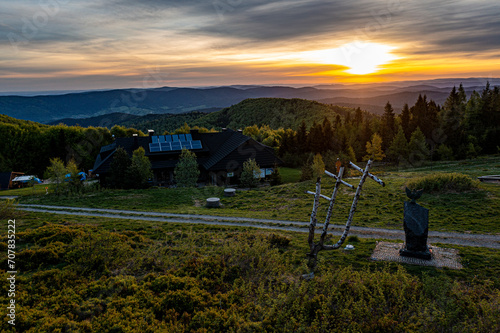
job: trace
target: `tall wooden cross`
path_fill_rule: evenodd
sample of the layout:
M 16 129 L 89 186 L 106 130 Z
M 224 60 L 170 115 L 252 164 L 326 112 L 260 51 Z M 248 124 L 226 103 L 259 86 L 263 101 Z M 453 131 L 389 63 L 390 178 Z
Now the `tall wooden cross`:
M 336 198 L 340 185 L 345 185 L 355 190 L 354 186 L 341 179 L 344 171 L 344 166 L 341 167 L 337 176 L 325 170 L 326 175 L 336 179 L 336 181 L 332 195 L 329 197 L 321 194 L 321 177 L 317 177 L 316 192 L 307 191 L 307 193 L 314 195 L 313 209 L 310 217 L 308 243 L 309 243 L 310 251 L 308 254 L 309 260 L 308 266 L 314 272 L 316 267 L 317 255 L 320 250 L 332 250 L 340 248 L 344 242 L 349 232 L 351 223 L 356 209 L 363 185 L 367 177 L 369 177 L 381 185 L 385 186 L 384 182 L 369 172 L 373 160 L 369 160 L 364 170 L 350 161 L 348 166 L 362 173 L 362 175 L 355 194 L 343 234 L 337 243 L 330 245 L 324 245 Z M 330 202 L 320 239 L 318 243 L 314 243 L 314 237 L 317 221 L 317 212 L 319 205 L 320 198 L 326 199 Z

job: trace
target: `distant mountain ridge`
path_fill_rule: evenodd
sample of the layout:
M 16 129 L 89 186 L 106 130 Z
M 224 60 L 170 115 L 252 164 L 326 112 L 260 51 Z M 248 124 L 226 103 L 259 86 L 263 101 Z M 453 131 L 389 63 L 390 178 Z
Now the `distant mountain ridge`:
M 67 118 L 76 118 L 80 119 L 120 113 L 141 116 L 149 114 L 177 114 L 204 109 L 229 107 L 249 98 L 297 98 L 350 107 L 359 107 L 375 113 L 381 113 L 386 102 L 390 101 L 397 113 L 405 103 L 414 104 L 420 94 L 425 94 L 439 104 L 443 103 L 453 86 L 463 82 L 467 93 L 482 89 L 488 80 L 493 85 L 500 85 L 500 79 L 472 79 L 446 79 L 423 81 L 349 85 L 345 84 L 327 85 L 306 87 L 242 85 L 215 87 L 189 88 L 165 87 L 144 90 L 138 89 L 119 89 L 103 91 L 93 91 L 55 95 L 31 96 L 0 96 L 0 113 L 16 118 L 46 123 L 52 122 Z
M 151 129 L 160 134 L 166 131 L 172 132 L 186 123 L 192 127 L 197 126 L 209 128 L 221 128 L 226 127 L 237 129 L 255 125 L 259 126 L 268 125 L 273 129 L 284 128 L 297 129 L 303 120 L 309 128 L 314 122 L 321 123 L 326 118 L 333 124 L 338 114 L 343 118 L 349 113 L 353 113 L 355 109 L 324 104 L 314 101 L 299 99 L 269 98 L 257 98 L 253 99 L 246 99 L 239 103 L 227 108 L 218 111 L 206 112 L 195 111 L 181 114 L 152 114 L 141 116 L 118 113 L 84 119 L 69 119 L 53 122 L 53 126 L 62 123 L 70 126 L 79 125 L 83 127 L 92 126 L 96 127 L 101 126 L 111 128 L 113 124 L 129 128 L 131 127 L 146 132 Z

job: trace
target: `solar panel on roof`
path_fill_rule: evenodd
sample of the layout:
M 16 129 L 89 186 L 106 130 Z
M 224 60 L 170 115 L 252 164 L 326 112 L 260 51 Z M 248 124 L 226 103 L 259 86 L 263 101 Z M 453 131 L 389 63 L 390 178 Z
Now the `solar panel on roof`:
M 152 143 L 149 144 L 150 152 L 160 152 L 175 151 L 184 149 L 202 149 L 202 144 L 200 140 L 192 140 L 192 134 L 180 134 L 177 135 L 152 136 Z
M 159 152 L 160 150 L 160 144 L 158 143 L 151 143 L 150 145 L 149 143 L 150 151 L 151 152 Z
M 173 142 L 171 143 L 172 147 L 172 150 L 181 150 L 181 143 L 179 142 Z
M 201 141 L 199 140 L 195 140 L 191 142 L 192 149 L 201 149 L 202 147 Z

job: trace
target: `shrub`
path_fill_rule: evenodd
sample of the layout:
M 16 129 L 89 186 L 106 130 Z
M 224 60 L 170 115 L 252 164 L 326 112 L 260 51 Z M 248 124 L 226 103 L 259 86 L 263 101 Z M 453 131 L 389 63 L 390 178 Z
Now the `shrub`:
M 179 159 L 179 161 L 176 165 L 174 173 L 177 185 L 181 187 L 196 187 L 197 181 L 200 173 L 195 153 L 192 152 L 186 149 L 183 149 Z
M 251 188 L 257 186 L 260 180 L 260 167 L 256 162 L 254 159 L 248 159 L 247 161 L 243 163 L 243 170 L 240 177 L 240 182 L 242 186 Z
M 407 187 L 412 190 L 421 189 L 428 193 L 437 192 L 450 192 L 448 191 L 458 192 L 469 191 L 477 189 L 479 181 L 475 180 L 464 174 L 458 173 L 441 173 L 439 174 L 429 175 L 411 180 L 407 183 Z
M 15 216 L 15 207 L 14 200 L 9 200 L 11 199 L 4 200 L 0 199 L 0 219 L 2 220 L 13 219 Z
M 268 236 L 268 240 L 271 246 L 274 247 L 280 247 L 284 248 L 289 246 L 291 240 L 289 237 L 272 233 L 274 234 L 272 234 Z

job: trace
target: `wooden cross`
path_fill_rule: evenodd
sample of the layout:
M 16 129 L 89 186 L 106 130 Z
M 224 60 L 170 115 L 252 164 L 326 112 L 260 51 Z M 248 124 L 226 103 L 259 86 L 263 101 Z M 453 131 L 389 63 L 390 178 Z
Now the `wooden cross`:
M 310 219 L 308 241 L 310 249 L 310 253 L 308 253 L 309 261 L 308 266 L 314 271 L 309 275 L 312 279 L 316 267 L 317 255 L 320 250 L 332 250 L 340 248 L 344 242 L 349 232 L 351 223 L 357 206 L 357 203 L 361 193 L 362 187 L 367 177 L 369 177 L 381 185 L 385 186 L 384 182 L 369 172 L 372 160 L 369 160 L 364 170 L 353 163 L 349 162 L 350 167 L 362 173 L 351 207 L 344 231 L 340 239 L 337 243 L 330 245 L 326 245 L 324 244 L 333 210 L 337 193 L 339 188 L 342 184 L 355 190 L 354 186 L 341 179 L 344 171 L 344 167 L 341 167 L 337 176 L 327 171 L 325 173 L 336 180 L 335 186 L 331 198 L 321 194 L 321 177 L 317 177 L 316 192 L 307 191 L 308 194 L 314 194 L 314 199 L 313 208 Z M 317 210 L 319 206 L 320 197 L 330 202 L 319 243 L 314 243 L 314 236 L 317 220 Z

